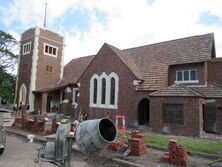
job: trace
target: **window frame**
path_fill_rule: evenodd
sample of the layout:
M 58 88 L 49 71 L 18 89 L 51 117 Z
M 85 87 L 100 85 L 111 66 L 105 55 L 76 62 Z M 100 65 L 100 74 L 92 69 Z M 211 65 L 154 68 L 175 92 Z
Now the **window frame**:
M 199 80 L 196 78 L 198 78 L 197 71 L 198 73 L 197 69 L 187 69 L 185 70 L 176 70 L 176 78 L 175 83 L 199 83 Z M 196 79 L 195 80 L 191 80 L 191 71 L 195 71 L 195 75 Z M 179 77 L 178 76 L 181 71 L 182 73 L 182 80 L 178 80 Z M 185 72 L 187 72 L 188 70 L 188 80 L 185 80 Z
M 102 108 L 113 109 L 118 109 L 118 104 L 117 106 L 118 100 L 119 83 L 119 79 L 117 75 L 113 72 L 108 75 L 104 72 L 99 76 L 96 74 L 93 75 L 90 80 L 90 93 L 89 106 L 92 107 Z M 115 90 L 114 95 L 115 99 L 114 100 L 114 104 L 111 104 L 111 78 L 114 78 L 115 80 Z M 97 79 L 97 103 L 94 103 L 94 79 Z M 102 79 L 104 78 L 106 82 L 106 88 L 102 91 Z M 104 90 L 105 96 L 105 102 L 104 104 L 104 100 L 102 104 L 102 93 Z
M 172 125 L 184 125 L 184 106 L 183 104 L 175 103 L 162 103 L 162 123 Z M 179 107 L 179 109 L 182 109 L 177 111 L 176 111 L 169 107 L 176 107 L 174 106 Z M 177 116 L 181 116 L 181 118 L 175 117 L 177 118 L 172 118 L 176 115 Z M 167 114 L 170 114 L 172 115 L 168 115 Z M 167 115 L 167 116 L 166 118 L 166 114 Z
M 98 101 L 97 97 L 98 95 L 98 80 L 99 79 L 95 78 L 93 80 L 93 104 L 95 104 L 96 105 Z M 96 82 L 96 86 L 95 84 Z
M 107 93 L 106 95 L 107 83 L 107 79 L 103 77 L 102 79 L 101 77 L 101 105 L 105 105 L 106 103 L 107 98 L 106 97 Z
M 22 46 L 22 55 L 25 55 L 31 53 L 31 48 L 32 44 L 31 46 L 32 42 L 26 42 L 28 43 L 24 43 Z M 28 46 L 29 46 L 29 47 L 28 48 Z
M 111 77 L 110 80 L 110 105 L 115 105 L 115 93 L 116 85 L 116 81 L 114 77 Z M 112 82 L 112 79 L 114 79 L 114 82 Z M 113 84 L 115 85 L 112 85 Z
M 23 83 L 20 88 L 19 91 L 19 103 L 23 102 L 22 103 L 24 106 L 26 103 L 27 93 L 27 89 L 25 84 Z
M 58 47 L 57 47 L 53 45 L 47 44 L 49 43 L 44 43 L 44 49 L 43 47 L 44 51 L 43 49 L 44 55 L 52 56 L 53 57 L 57 57 L 58 51 Z M 48 48 L 46 53 L 46 46 Z M 55 50 L 55 54 L 53 54 L 54 52 L 54 48 Z M 50 49 L 52 53 L 49 53 Z
M 73 90 L 72 94 L 73 92 L 72 97 L 73 95 L 72 99 L 72 103 L 73 105 L 77 105 L 78 103 L 79 89 L 80 88 L 75 88 L 77 87 L 73 88 Z

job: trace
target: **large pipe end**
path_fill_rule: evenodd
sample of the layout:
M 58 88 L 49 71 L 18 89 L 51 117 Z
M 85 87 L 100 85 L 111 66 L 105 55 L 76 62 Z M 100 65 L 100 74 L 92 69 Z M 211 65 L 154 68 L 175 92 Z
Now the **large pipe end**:
M 99 123 L 99 132 L 101 136 L 103 139 L 104 140 L 109 143 L 114 141 L 116 139 L 117 135 L 117 130 L 114 123 L 112 122 L 113 121 L 107 118 L 103 118 Z

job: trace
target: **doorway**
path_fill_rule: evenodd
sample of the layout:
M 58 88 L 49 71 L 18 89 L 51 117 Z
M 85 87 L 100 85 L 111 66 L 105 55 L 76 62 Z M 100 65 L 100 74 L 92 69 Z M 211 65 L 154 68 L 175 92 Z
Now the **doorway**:
M 145 124 L 149 125 L 150 119 L 150 103 L 148 99 L 146 98 L 145 98 L 141 100 L 138 105 L 138 124 L 141 125 L 145 125 Z
M 216 109 L 217 111 L 216 104 L 214 103 L 207 103 L 209 104 L 204 104 L 203 107 L 203 130 L 206 132 L 216 132 Z

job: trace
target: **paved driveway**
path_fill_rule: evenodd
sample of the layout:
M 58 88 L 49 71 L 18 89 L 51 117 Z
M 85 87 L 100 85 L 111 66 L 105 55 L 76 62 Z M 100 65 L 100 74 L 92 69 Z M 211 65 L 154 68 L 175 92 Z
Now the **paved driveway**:
M 34 163 L 34 159 L 36 158 L 37 153 L 36 149 L 40 147 L 40 145 L 35 143 L 28 143 L 23 139 L 13 135 L 9 135 L 7 136 L 6 147 L 5 151 L 0 157 L 0 167 L 55 167 L 54 165 L 49 163 L 44 162 L 38 164 Z M 72 167 L 96 167 L 94 166 L 103 167 L 117 167 L 121 166 L 117 164 L 104 158 L 89 158 L 80 153 L 73 153 L 72 155 L 72 159 L 71 161 Z

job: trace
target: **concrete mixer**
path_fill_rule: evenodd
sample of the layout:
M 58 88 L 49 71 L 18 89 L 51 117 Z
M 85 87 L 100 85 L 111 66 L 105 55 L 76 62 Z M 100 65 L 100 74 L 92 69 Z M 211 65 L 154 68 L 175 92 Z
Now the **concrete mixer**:
M 38 154 L 37 158 L 35 162 L 43 161 L 52 163 L 58 166 L 65 167 L 70 167 L 70 163 L 71 149 L 74 141 L 81 152 L 88 156 L 96 156 L 101 151 L 106 148 L 116 139 L 117 135 L 117 131 L 115 125 L 111 120 L 107 118 L 102 119 L 88 120 L 83 122 L 79 124 L 74 133 L 70 132 L 70 122 L 62 120 L 53 139 L 54 140 L 48 140 L 46 144 L 42 145 L 38 150 Z

